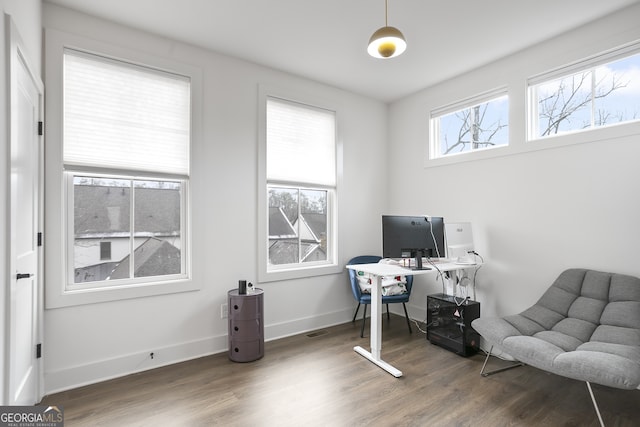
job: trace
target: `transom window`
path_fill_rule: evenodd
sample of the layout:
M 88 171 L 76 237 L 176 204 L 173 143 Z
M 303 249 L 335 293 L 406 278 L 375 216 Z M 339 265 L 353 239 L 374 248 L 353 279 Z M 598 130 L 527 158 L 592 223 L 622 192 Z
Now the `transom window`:
M 430 159 L 443 157 L 504 146 L 508 145 L 509 106 L 508 97 L 505 89 L 472 98 L 432 111 L 431 116 L 431 142 Z
M 617 124 L 640 120 L 640 53 L 611 59 L 609 55 L 573 66 L 570 73 L 560 74 L 556 71 L 530 80 L 530 139 L 535 139 L 587 130 Z
M 64 75 L 63 156 L 66 187 L 67 247 L 67 290 L 129 285 L 188 278 L 187 235 L 187 192 L 189 179 L 190 135 L 190 78 L 183 76 L 71 49 L 64 49 Z

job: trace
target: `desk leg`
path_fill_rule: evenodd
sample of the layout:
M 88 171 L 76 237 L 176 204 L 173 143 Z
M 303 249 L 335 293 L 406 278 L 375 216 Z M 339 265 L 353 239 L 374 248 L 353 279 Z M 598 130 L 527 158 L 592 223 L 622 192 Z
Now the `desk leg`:
M 376 283 L 371 286 L 371 319 L 370 342 L 371 352 L 367 351 L 359 346 L 354 347 L 355 351 L 372 362 L 396 377 L 402 377 L 402 372 L 391 365 L 385 362 L 381 359 L 382 315 L 382 299 L 381 290 L 382 276 L 376 276 Z
M 370 337 L 371 354 L 375 359 L 379 360 L 381 359 L 382 337 L 382 299 L 381 290 L 382 276 L 376 276 L 376 284 L 371 289 L 371 302 Z

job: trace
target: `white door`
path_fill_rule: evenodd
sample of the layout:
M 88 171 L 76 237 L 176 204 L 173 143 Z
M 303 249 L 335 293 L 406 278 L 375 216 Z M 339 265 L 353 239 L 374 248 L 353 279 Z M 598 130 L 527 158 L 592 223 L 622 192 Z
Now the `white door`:
M 39 325 L 41 309 L 40 250 L 38 239 L 38 232 L 40 228 L 41 157 L 41 138 L 39 130 L 42 101 L 42 85 L 39 79 L 32 74 L 25 58 L 20 39 L 11 20 L 7 18 L 7 26 L 11 28 L 10 47 L 10 125 L 11 153 L 10 224 L 11 230 L 10 259 L 9 332 L 9 385 L 8 396 L 10 405 L 32 405 L 40 401 L 40 367 L 37 348 L 40 330 Z

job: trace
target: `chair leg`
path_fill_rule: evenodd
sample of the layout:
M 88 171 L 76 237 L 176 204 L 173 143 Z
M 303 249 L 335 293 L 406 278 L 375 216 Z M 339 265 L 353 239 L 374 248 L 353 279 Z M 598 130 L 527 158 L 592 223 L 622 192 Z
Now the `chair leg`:
M 404 310 L 406 319 L 410 334 L 412 333 L 412 329 L 411 326 L 410 321 L 406 307 L 406 305 L 404 302 L 402 303 Z
M 387 317 L 390 322 L 390 315 L 389 306 L 390 305 L 386 304 Z
M 363 319 L 361 331 L 361 335 L 360 333 L 361 338 L 364 338 L 364 332 L 366 320 L 366 316 L 367 306 L 365 303 L 363 313 Z
M 352 323 L 355 323 L 356 318 L 361 304 L 359 302 L 358 304 L 355 311 L 352 321 Z
M 602 418 L 596 401 L 590 384 L 588 381 L 586 382 L 589 393 L 592 400 L 593 405 L 599 420 L 600 424 L 601 427 L 605 426 Z
M 524 366 L 525 364 L 521 362 L 517 362 L 511 365 L 501 368 L 493 370 L 494 371 L 485 372 L 485 369 L 493 348 L 493 346 L 492 345 L 486 357 L 480 372 L 481 376 L 486 377 L 493 374 L 497 373 L 517 367 Z

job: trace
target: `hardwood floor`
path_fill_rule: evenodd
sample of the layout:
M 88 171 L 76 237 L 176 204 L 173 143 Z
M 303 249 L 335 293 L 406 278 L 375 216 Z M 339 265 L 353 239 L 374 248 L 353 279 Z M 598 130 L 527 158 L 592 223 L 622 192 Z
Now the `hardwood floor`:
M 391 321 L 383 320 L 383 358 L 404 372 L 404 377 L 397 379 L 375 366 L 353 351 L 354 344 L 369 348 L 368 331 L 364 339 L 359 337 L 360 323 L 342 325 L 266 343 L 264 359 L 249 363 L 235 363 L 228 360 L 226 353 L 202 358 L 48 396 L 43 400 L 42 405 L 59 405 L 64 407 L 65 426 L 424 426 L 599 426 L 585 383 L 560 377 L 526 366 L 484 378 L 478 375 L 485 357 L 479 354 L 466 359 L 431 344 L 415 329 L 410 336 L 404 318 L 392 315 Z M 593 385 L 606 426 L 637 426 L 640 422 L 640 390 L 626 391 Z M 489 363 L 494 367 L 505 363 L 492 357 Z

